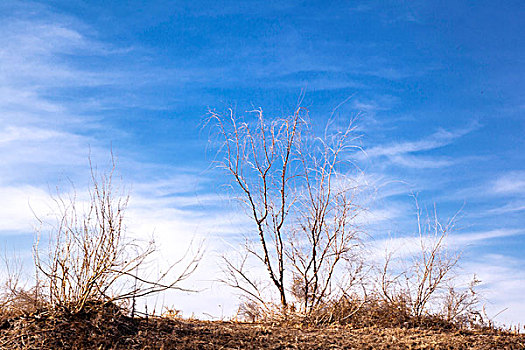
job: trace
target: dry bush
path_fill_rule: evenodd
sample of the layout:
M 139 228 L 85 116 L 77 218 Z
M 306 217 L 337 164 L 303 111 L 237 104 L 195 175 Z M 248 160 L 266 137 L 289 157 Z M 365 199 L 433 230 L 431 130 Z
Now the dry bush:
M 273 317 L 269 319 L 266 314 L 258 320 L 267 320 L 276 321 L 287 324 L 298 324 L 309 326 L 343 325 L 355 328 L 372 327 L 401 327 L 405 328 L 420 327 L 440 329 L 463 328 L 479 328 L 483 324 L 469 316 L 464 319 L 459 318 L 448 320 L 438 313 L 427 313 L 419 317 L 415 317 L 407 300 L 400 297 L 393 301 L 386 301 L 377 295 L 364 298 L 362 295 L 347 296 L 327 301 L 315 308 L 306 316 L 301 313 L 290 313 L 286 319 Z
M 407 267 L 401 269 L 392 267 L 394 258 L 393 252 L 387 252 L 385 262 L 379 272 L 378 295 L 385 303 L 393 306 L 402 304 L 416 323 L 432 322 L 461 325 L 473 325 L 478 314 L 477 308 L 479 303 L 478 295 L 475 289 L 479 281 L 474 278 L 467 290 L 460 290 L 455 286 L 456 282 L 454 271 L 458 263 L 460 254 L 447 248 L 446 241 L 449 233 L 453 230 L 457 214 L 444 225 L 438 219 L 435 208 L 432 218 L 428 216 L 425 224 L 421 224 L 421 213 L 416 199 L 418 230 L 418 240 L 419 248 L 415 255 L 410 256 L 411 264 Z
M 237 318 L 246 321 L 252 322 L 261 321 L 266 314 L 263 310 L 260 304 L 252 300 L 248 299 L 242 302 L 241 302 L 238 308 L 237 314 Z
M 441 314 L 443 319 L 449 322 L 453 322 L 461 326 L 466 326 L 471 328 L 476 326 L 483 325 L 484 319 L 481 314 L 479 308 L 480 298 L 476 288 L 481 282 L 474 276 L 466 289 L 462 290 L 455 286 L 449 286 L 447 292 L 443 297 L 443 304 Z
M 361 314 L 364 306 L 365 306 L 365 300 L 356 294 L 352 294 L 350 295 L 344 295 L 341 297 L 326 301 L 320 304 L 307 315 L 307 317 L 303 317 L 302 322 L 308 324 L 315 325 L 338 324 L 342 325 L 351 323 L 355 319 L 356 315 Z
M 325 306 L 325 308 L 320 310 L 318 317 L 317 315 L 316 323 L 328 324 L 334 323 L 356 327 L 383 326 L 407 326 L 410 320 L 410 316 L 409 311 L 405 303 L 401 300 L 394 303 L 387 303 L 382 300 L 375 297 L 369 297 L 365 298 L 356 295 L 351 298 L 346 297 L 335 300 Z
M 46 250 L 42 250 L 40 242 L 40 233 L 34 248 L 34 261 L 37 269 L 36 284 L 40 300 L 55 309 L 63 309 L 73 313 L 80 313 L 88 304 L 103 302 L 111 304 L 132 299 L 133 310 L 135 299 L 170 289 L 186 290 L 179 285 L 196 269 L 201 257 L 200 249 L 185 262 L 184 258 L 171 264 L 164 271 L 158 272 L 153 278 L 151 272 L 143 274 L 156 251 L 154 241 L 145 242 L 129 239 L 126 235 L 125 216 L 128 200 L 122 189 L 114 184 L 115 163 L 109 172 L 99 175 L 91 166 L 91 185 L 89 189 L 89 198 L 86 203 L 79 202 L 75 194 L 68 196 L 59 194 L 55 197 L 57 224 L 50 230 Z
M 23 268 L 21 260 L 16 256 L 8 257 L 6 253 L 3 257 L 4 283 L 0 288 L 0 321 L 3 322 L 11 318 L 29 314 L 35 312 L 43 307 L 43 302 L 41 296 L 41 288 L 39 283 L 29 288 L 23 280 Z
M 138 320 L 125 315 L 121 308 L 112 303 L 92 301 L 87 301 L 82 309 L 74 314 L 65 309 L 53 310 L 47 308 L 31 314 L 6 320 L 2 325 L 0 335 L 0 349 L 21 349 L 25 350 L 34 349 L 104 349 L 129 348 L 129 339 L 138 335 Z
M 28 289 L 20 288 L 13 289 L 9 288 L 4 291 L 0 297 L 0 321 L 34 313 L 43 308 L 45 305 L 41 298 L 40 294 L 37 287 L 33 287 Z

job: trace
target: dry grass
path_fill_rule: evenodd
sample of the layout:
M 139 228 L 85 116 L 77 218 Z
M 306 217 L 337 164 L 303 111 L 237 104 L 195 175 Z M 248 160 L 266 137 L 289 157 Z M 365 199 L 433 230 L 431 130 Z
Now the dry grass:
M 5 349 L 474 349 L 525 349 L 525 336 L 492 329 L 462 330 L 451 328 L 394 327 L 342 325 L 308 326 L 289 323 L 285 324 L 229 322 L 213 322 L 172 318 L 167 317 L 131 318 L 113 304 L 88 303 L 81 313 L 71 314 L 64 310 L 47 311 L 43 310 L 28 315 L 6 320 L 0 327 L 0 348 Z

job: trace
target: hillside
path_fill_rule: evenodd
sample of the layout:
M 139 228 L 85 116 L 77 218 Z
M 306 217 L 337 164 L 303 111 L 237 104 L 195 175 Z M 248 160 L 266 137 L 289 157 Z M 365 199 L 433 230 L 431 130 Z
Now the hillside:
M 387 327 L 371 327 L 353 328 L 348 326 L 308 327 L 275 324 L 188 320 L 164 317 L 132 318 L 124 315 L 117 309 L 98 310 L 74 315 L 41 312 L 3 321 L 0 327 L 0 349 L 7 349 L 257 349 L 525 349 L 525 336 L 492 329 L 474 330 Z

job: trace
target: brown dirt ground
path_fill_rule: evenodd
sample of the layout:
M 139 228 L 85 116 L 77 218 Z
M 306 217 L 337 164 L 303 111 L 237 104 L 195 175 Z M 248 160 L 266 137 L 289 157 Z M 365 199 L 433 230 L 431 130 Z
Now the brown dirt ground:
M 38 314 L 5 321 L 0 326 L 0 349 L 169 349 L 525 349 L 525 336 L 493 331 L 440 330 L 409 328 L 393 328 L 371 327 L 354 329 L 347 327 L 304 328 L 255 323 L 251 323 L 187 320 L 162 318 L 134 319 L 120 315 L 76 315 L 68 317 L 42 314 Z

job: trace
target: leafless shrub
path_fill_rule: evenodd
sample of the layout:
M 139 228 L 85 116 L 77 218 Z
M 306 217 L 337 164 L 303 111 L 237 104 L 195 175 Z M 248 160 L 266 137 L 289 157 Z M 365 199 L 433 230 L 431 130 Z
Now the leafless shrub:
M 241 319 L 252 322 L 260 321 L 263 317 L 264 313 L 262 309 L 260 304 L 254 301 L 248 299 L 240 303 L 237 314 Z
M 267 120 L 261 109 L 250 112 L 256 116 L 255 121 L 250 122 L 236 116 L 232 110 L 225 117 L 211 110 L 208 122 L 217 128 L 220 146 L 217 163 L 230 175 L 233 182 L 232 187 L 240 193 L 240 199 L 253 221 L 257 236 L 249 236 L 244 247 L 247 253 L 238 264 L 225 257 L 224 268 L 226 276 L 222 281 L 240 290 L 253 301 L 263 305 L 271 302 L 261 288 L 261 282 L 246 269 L 246 262 L 249 256 L 253 257 L 266 268 L 268 280 L 278 295 L 281 310 L 285 313 L 291 308 L 307 314 L 348 286 L 340 285 L 344 278 L 338 278 L 343 274 L 349 274 L 351 270 L 343 268 L 345 264 L 359 268 L 359 259 L 356 254 L 359 241 L 359 232 L 354 223 L 354 217 L 362 210 L 355 199 L 357 184 L 344 175 L 352 166 L 346 156 L 356 138 L 352 125 L 342 131 L 330 132 L 326 129 L 324 137 L 316 137 L 312 134 L 306 108 L 298 108 L 293 115 L 282 119 Z M 297 305 L 289 297 L 295 297 Z
M 58 225 L 50 231 L 47 252 L 43 252 L 40 246 L 40 235 L 34 247 L 34 260 L 39 276 L 37 282 L 45 293 L 45 300 L 53 307 L 64 308 L 74 313 L 81 311 L 87 303 L 96 301 L 113 302 L 142 297 L 170 289 L 184 290 L 180 285 L 196 268 L 201 256 L 200 249 L 180 271 L 176 273 L 175 269 L 183 260 L 178 261 L 168 266 L 166 270 L 151 278 L 151 274 L 143 275 L 141 267 L 145 268 L 156 249 L 154 241 L 144 243 L 126 238 L 125 212 L 129 199 L 114 183 L 114 163 L 110 172 L 100 175 L 91 166 L 91 187 L 89 191 L 89 199 L 84 207 L 78 201 L 75 193 L 71 196 L 58 195 L 55 199 L 58 208 L 57 217 Z
M 446 321 L 472 327 L 476 323 L 480 323 L 482 319 L 478 309 L 480 299 L 476 288 L 481 282 L 475 275 L 465 290 L 458 290 L 458 288 L 454 286 L 449 286 L 447 293 L 444 296 L 442 311 L 442 316 Z
M 22 280 L 23 270 L 22 261 L 16 256 L 9 257 L 5 253 L 2 258 L 4 277 L 4 282 L 0 289 L 0 319 L 6 319 L 35 312 L 43 306 L 40 294 L 41 294 L 40 285 L 29 286 Z
M 438 218 L 435 208 L 432 217 L 427 218 L 425 225 L 421 223 L 421 213 L 416 199 L 418 230 L 418 240 L 419 248 L 417 253 L 412 256 L 412 264 L 402 270 L 392 268 L 393 252 L 387 252 L 385 262 L 380 272 L 379 294 L 386 303 L 393 305 L 406 305 L 410 311 L 410 315 L 418 319 L 439 314 L 438 305 L 439 301 L 445 301 L 444 320 L 448 322 L 455 321 L 459 315 L 463 314 L 475 304 L 475 299 L 464 293 L 460 293 L 453 287 L 454 277 L 453 271 L 459 261 L 459 253 L 448 249 L 445 242 L 449 233 L 453 230 L 456 216 L 449 220 L 446 225 L 442 225 Z M 476 284 L 472 284 L 470 289 L 472 293 Z M 439 297 L 448 292 L 444 299 Z

